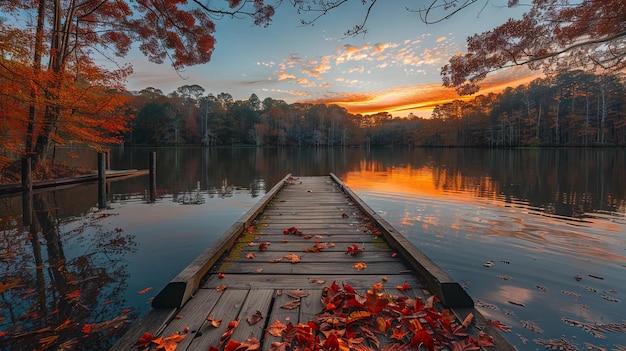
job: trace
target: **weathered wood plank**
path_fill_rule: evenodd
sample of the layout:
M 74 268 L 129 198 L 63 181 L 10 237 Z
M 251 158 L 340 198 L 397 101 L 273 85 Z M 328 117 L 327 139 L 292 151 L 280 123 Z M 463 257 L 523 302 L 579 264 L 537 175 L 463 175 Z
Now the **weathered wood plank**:
M 183 307 L 176 315 L 167 326 L 161 335 L 168 336 L 178 332 L 184 332 L 185 328 L 190 328 L 184 340 L 178 344 L 178 349 L 184 350 L 192 343 L 194 338 L 199 336 L 198 332 L 206 322 L 206 318 L 216 305 L 225 292 L 212 289 L 199 289 L 194 295 Z
M 285 304 L 293 302 L 295 299 L 282 292 L 278 294 L 279 291 L 276 292 L 274 304 L 271 311 L 271 316 L 268 322 L 270 326 L 275 320 L 278 320 L 284 324 L 290 324 L 297 325 L 299 318 L 299 307 L 291 309 L 283 308 Z M 264 339 L 263 350 L 270 350 L 271 344 L 273 342 L 277 342 L 281 341 L 281 338 L 272 335 L 268 333 Z M 306 299 L 309 297 L 305 297 L 302 299 Z
M 378 262 L 387 263 L 395 260 L 391 256 L 391 252 L 379 251 L 367 251 L 354 256 L 343 254 L 336 252 L 322 252 L 316 253 L 297 251 L 273 251 L 268 250 L 264 251 L 242 251 L 241 255 L 237 257 L 230 257 L 223 262 L 228 262 L 237 263 L 243 265 L 253 265 L 260 262 L 267 262 L 278 257 L 284 257 L 288 254 L 293 253 L 302 258 L 300 264 L 306 264 L 314 262 L 319 263 L 331 263 L 352 264 L 360 261 L 369 262 Z M 250 259 L 245 257 L 248 254 L 254 254 L 256 258 Z
M 241 342 L 253 336 L 259 340 L 263 340 L 263 335 L 265 331 L 265 326 L 270 315 L 270 307 L 273 301 L 274 293 L 275 293 L 273 289 L 254 289 L 256 290 L 251 290 L 246 299 L 239 315 L 240 321 L 238 328 L 232 333 L 232 339 Z M 250 325 L 246 319 L 256 313 L 256 310 L 260 312 L 262 318 L 257 324 Z
M 375 283 L 382 282 L 383 275 L 362 274 L 364 275 L 343 274 L 333 273 L 328 274 L 286 275 L 264 273 L 251 275 L 247 274 L 225 274 L 224 279 L 218 279 L 216 275 L 212 275 L 201 288 L 213 289 L 222 284 L 234 289 L 248 288 L 251 289 L 293 289 L 297 288 L 310 290 L 317 289 L 323 289 L 324 286 L 330 284 L 334 281 L 340 284 L 344 283 L 358 289 L 369 289 Z M 406 280 L 412 287 L 418 288 L 422 287 L 417 278 L 411 274 L 408 273 L 404 274 L 388 274 L 383 276 L 388 279 L 383 285 L 393 287 L 403 284 Z
M 206 318 L 211 318 L 214 320 L 222 320 L 221 326 L 215 328 L 205 319 L 203 324 L 198 330 L 201 334 L 193 339 L 191 344 L 187 350 L 199 350 L 206 351 L 211 346 L 218 346 L 223 333 L 226 331 L 228 324 L 238 318 L 249 291 L 248 289 L 236 289 L 228 288 L 208 314 Z
M 229 261 L 222 265 L 220 271 L 225 274 L 255 274 L 258 272 L 276 274 L 323 274 L 329 272 L 343 272 L 354 275 L 362 275 L 377 274 L 381 275 L 396 274 L 406 271 L 407 267 L 402 263 L 397 261 L 383 262 L 368 262 L 366 269 L 358 270 L 352 266 L 359 261 L 349 262 L 306 262 L 302 261 L 299 263 L 280 262 L 274 263 L 258 261 L 244 262 L 237 261 L 233 262 Z

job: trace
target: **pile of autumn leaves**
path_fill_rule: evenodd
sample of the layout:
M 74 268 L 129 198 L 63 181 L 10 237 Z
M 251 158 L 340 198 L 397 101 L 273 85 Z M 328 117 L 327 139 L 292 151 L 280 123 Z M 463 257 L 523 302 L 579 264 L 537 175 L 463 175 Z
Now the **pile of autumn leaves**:
M 493 337 L 480 332 L 477 339 L 466 334 L 473 317 L 471 313 L 460 325 L 449 310 L 438 311 L 435 307 L 436 297 L 432 296 L 425 301 L 404 296 L 389 295 L 383 288 L 383 283 L 376 283 L 364 295 L 357 292 L 350 286 L 345 284 L 341 287 L 334 282 L 324 288 L 321 301 L 324 307 L 315 320 L 311 320 L 303 324 L 284 324 L 277 319 L 265 330 L 269 334 L 282 339 L 271 343 L 270 351 L 312 351 L 316 350 L 339 351 L 371 351 L 375 350 L 392 351 L 425 349 L 431 351 L 445 348 L 449 350 L 480 350 L 480 346 L 493 346 Z M 242 342 L 234 341 L 230 337 L 240 321 L 231 321 L 222 336 L 219 347 L 211 346 L 208 351 L 252 351 L 260 349 L 260 342 L 254 338 Z M 154 342 L 148 335 L 138 341 L 144 347 Z M 181 340 L 185 334 L 175 335 L 171 338 Z M 406 290 L 408 286 L 399 286 L 398 290 Z M 155 338 L 159 343 L 163 343 L 163 338 Z

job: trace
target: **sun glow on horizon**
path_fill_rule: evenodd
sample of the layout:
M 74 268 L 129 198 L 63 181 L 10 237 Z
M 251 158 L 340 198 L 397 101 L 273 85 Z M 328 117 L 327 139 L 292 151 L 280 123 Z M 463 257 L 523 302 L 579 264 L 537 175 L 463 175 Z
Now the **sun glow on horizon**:
M 357 93 L 344 93 L 328 94 L 322 98 L 302 100 L 298 102 L 329 104 L 335 104 L 345 108 L 350 113 L 354 114 L 369 115 L 384 112 L 390 113 L 396 117 L 405 117 L 411 114 L 425 118 L 430 118 L 434 107 L 457 100 L 468 101 L 481 94 L 498 93 L 509 87 L 515 87 L 525 84 L 544 75 L 522 67 L 502 71 L 487 78 L 481 85 L 481 89 L 478 94 L 467 96 L 459 96 L 454 89 L 444 87 L 439 84 L 425 84 L 395 88 L 377 92 Z

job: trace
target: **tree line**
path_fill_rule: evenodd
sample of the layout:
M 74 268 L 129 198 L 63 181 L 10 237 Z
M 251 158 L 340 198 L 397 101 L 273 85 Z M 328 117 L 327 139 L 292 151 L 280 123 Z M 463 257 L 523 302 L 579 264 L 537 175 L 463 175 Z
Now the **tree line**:
M 568 71 L 549 78 L 538 78 L 528 84 L 508 88 L 497 94 L 479 95 L 471 99 L 460 99 L 436 107 L 428 118 L 411 116 L 404 118 L 395 117 L 386 112 L 369 115 L 351 114 L 345 108 L 335 105 L 300 103 L 288 104 L 284 101 L 268 98 L 262 100 L 254 93 L 246 100 L 235 100 L 229 93 L 209 94 L 199 85 L 184 85 L 166 96 L 159 89 L 147 88 L 135 94 L 131 101 L 135 109 L 135 117 L 123 141 L 131 145 L 193 145 L 216 146 L 220 145 L 345 147 L 350 146 L 432 146 L 440 147 L 463 146 L 508 147 L 531 146 L 626 146 L 626 88 L 623 76 L 616 73 L 596 75 L 580 71 Z

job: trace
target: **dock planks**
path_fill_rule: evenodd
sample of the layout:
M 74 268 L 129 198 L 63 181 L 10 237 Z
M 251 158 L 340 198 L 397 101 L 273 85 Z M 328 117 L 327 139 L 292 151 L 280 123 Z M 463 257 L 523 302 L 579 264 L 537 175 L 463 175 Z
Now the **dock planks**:
M 321 177 L 287 177 L 270 191 L 261 202 L 225 233 L 223 237 L 169 284 L 155 299 L 150 315 L 157 311 L 170 320 L 164 321 L 155 318 L 149 323 L 143 320 L 123 336 L 112 350 L 129 350 L 144 332 L 167 336 L 189 328 L 189 332 L 176 350 L 207 350 L 212 346 L 218 347 L 223 334 L 231 321 L 240 320 L 230 338 L 241 342 L 251 337 L 261 340 L 261 350 L 270 350 L 272 342 L 279 342 L 280 338 L 267 334 L 267 328 L 276 320 L 294 325 L 312 320 L 324 309 L 321 300 L 324 287 L 332 283 L 347 284 L 361 292 L 371 289 L 373 284 L 384 281 L 385 289 L 391 294 L 426 300 L 429 296 L 429 290 L 441 295 L 440 299 L 455 312 L 460 322 L 470 312 L 477 316 L 470 333 L 478 334 L 478 326 L 496 337 L 497 350 L 515 350 L 512 346 L 495 331 L 473 307 L 473 302 L 461 287 L 375 213 L 333 175 Z M 300 299 L 300 305 L 292 309 L 281 307 L 294 300 L 284 292 L 299 289 L 306 291 L 310 295 Z M 354 256 L 346 254 L 347 247 L 355 244 L 366 250 Z M 245 319 L 258 312 L 263 318 L 258 324 L 250 325 Z M 401 292 L 394 287 L 406 283 L 412 288 Z M 361 261 L 368 266 L 358 271 L 353 265 Z M 223 321 L 217 328 L 206 318 Z M 294 263 L 289 259 L 295 255 L 300 260 Z M 393 340 L 382 340 L 381 347 Z M 297 228 L 286 233 L 288 228 Z

